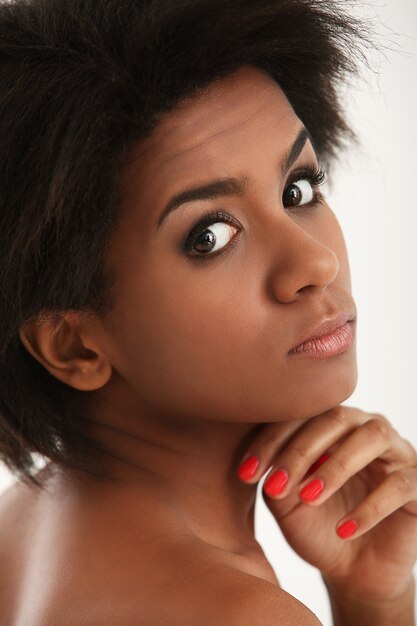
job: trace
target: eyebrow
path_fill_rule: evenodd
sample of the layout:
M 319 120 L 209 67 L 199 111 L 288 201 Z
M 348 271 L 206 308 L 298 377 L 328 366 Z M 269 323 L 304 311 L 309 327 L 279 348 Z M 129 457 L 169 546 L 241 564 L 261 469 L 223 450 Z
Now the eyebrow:
M 220 179 L 212 181 L 199 186 L 187 189 L 177 194 L 170 199 L 162 212 L 157 224 L 157 230 L 166 217 L 185 203 L 200 200 L 214 199 L 220 197 L 242 197 L 247 190 L 249 181 L 248 176 L 241 179 L 233 178 Z M 300 155 L 308 139 L 309 139 L 313 145 L 311 135 L 303 125 L 298 132 L 295 141 L 287 152 L 281 164 L 281 174 L 284 175 Z

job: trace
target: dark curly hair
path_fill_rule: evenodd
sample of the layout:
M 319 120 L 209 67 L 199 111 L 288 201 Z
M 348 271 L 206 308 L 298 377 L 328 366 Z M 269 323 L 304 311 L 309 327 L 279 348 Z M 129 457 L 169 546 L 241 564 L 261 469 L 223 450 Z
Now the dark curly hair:
M 82 412 L 74 389 L 56 379 L 26 350 L 17 333 L 28 324 L 57 318 L 68 309 L 101 317 L 112 309 L 112 289 L 117 277 L 106 259 L 106 250 L 119 217 L 120 196 L 119 179 L 132 145 L 148 136 L 162 118 L 184 98 L 200 96 L 211 82 L 230 74 L 247 64 L 265 71 L 281 86 L 294 110 L 309 131 L 319 160 L 328 168 L 344 143 L 355 140 L 355 134 L 344 118 L 339 87 L 349 77 L 357 74 L 370 40 L 363 23 L 346 11 L 347 2 L 328 0 L 10 0 L 0 4 L 0 460 L 23 481 L 42 487 L 35 474 L 37 454 L 63 466 L 89 472 L 100 478 L 107 478 L 100 464 L 101 447 L 81 431 Z

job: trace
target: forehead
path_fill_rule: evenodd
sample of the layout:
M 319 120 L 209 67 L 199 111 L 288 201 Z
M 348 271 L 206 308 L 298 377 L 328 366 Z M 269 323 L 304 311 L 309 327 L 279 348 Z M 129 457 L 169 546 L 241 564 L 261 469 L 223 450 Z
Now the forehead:
M 258 117 L 264 119 L 270 110 L 276 124 L 284 127 L 288 117 L 287 125 L 296 122 L 297 118 L 283 91 L 277 83 L 265 73 L 257 68 L 247 67 L 240 69 L 234 74 L 211 84 L 200 96 L 180 102 L 176 108 L 166 114 L 150 136 L 138 144 L 131 152 L 125 172 L 128 176 L 128 170 L 139 168 L 143 171 L 169 164 L 176 158 L 188 158 L 187 152 L 194 150 L 193 158 L 198 149 L 227 131 L 237 130 L 259 113 Z
M 149 207 L 161 202 L 171 193 L 188 182 L 197 182 L 198 177 L 203 181 L 218 174 L 230 165 L 230 158 L 237 159 L 241 146 L 235 142 L 249 141 L 251 145 L 247 145 L 248 152 L 254 149 L 253 141 L 261 137 L 264 149 L 264 138 L 269 136 L 276 147 L 278 138 L 282 139 L 284 148 L 291 141 L 298 119 L 283 91 L 273 79 L 261 70 L 249 66 L 240 69 L 232 75 L 214 82 L 197 97 L 183 101 L 174 109 L 165 115 L 152 134 L 132 149 L 121 179 L 124 204 L 130 207 L 139 201 Z M 276 136 L 270 134 L 273 129 Z

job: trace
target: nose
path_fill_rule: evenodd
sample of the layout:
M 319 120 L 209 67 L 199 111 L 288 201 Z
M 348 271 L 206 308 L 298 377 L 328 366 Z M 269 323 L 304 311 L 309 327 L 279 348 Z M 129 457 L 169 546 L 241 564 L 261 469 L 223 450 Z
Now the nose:
M 281 302 L 291 302 L 299 298 L 299 294 L 304 291 L 323 290 L 334 281 L 339 271 L 340 264 L 335 252 L 292 220 L 290 217 L 282 221 L 280 233 L 282 237 L 279 247 L 279 255 L 275 262 L 272 274 L 271 286 L 276 299 Z

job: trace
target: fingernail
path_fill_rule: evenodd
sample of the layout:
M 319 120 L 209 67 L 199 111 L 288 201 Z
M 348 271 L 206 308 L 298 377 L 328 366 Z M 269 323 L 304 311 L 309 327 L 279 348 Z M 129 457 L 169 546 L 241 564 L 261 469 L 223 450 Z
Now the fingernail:
M 300 498 L 306 501 L 311 501 L 315 499 L 323 491 L 324 485 L 324 481 L 321 479 L 314 479 L 309 483 L 301 490 L 299 494 Z
M 279 495 L 283 491 L 285 486 L 288 481 L 288 474 L 285 470 L 281 469 L 272 473 L 265 482 L 263 488 L 268 495 L 273 496 Z
M 337 534 L 342 538 L 346 538 L 350 536 L 356 531 L 358 527 L 358 523 L 354 520 L 347 520 L 337 528 Z
M 311 466 L 307 473 L 307 475 L 314 473 L 318 468 L 330 458 L 330 455 L 327 453 L 325 453 Z
M 255 455 L 252 455 L 245 460 L 238 468 L 238 475 L 240 479 L 245 480 L 252 478 L 255 474 L 260 464 L 259 458 Z

